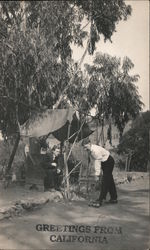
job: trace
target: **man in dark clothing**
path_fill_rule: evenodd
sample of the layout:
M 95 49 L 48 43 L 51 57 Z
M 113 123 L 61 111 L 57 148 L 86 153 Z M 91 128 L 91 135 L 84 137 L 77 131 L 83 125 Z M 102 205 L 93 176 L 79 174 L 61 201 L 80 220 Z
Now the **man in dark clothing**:
M 117 203 L 117 194 L 115 185 L 112 172 L 113 172 L 114 164 L 115 163 L 113 158 L 110 154 L 108 158 L 106 161 L 102 162 L 101 163 L 103 174 L 102 181 L 101 192 L 99 198 L 100 203 L 102 203 L 103 200 L 106 199 L 106 196 L 109 191 L 110 196 L 110 200 L 109 203 Z
M 90 152 L 91 157 L 95 160 L 99 160 L 101 163 L 100 168 L 102 169 L 103 173 L 101 190 L 100 195 L 98 200 L 92 204 L 94 207 L 98 207 L 102 205 L 103 200 L 107 199 L 106 198 L 107 193 L 109 192 L 110 196 L 110 198 L 109 203 L 114 204 L 118 203 L 117 202 L 117 193 L 113 177 L 112 172 L 113 172 L 114 164 L 114 160 L 113 158 L 107 150 L 102 147 L 98 145 L 94 145 L 89 142 L 85 141 L 84 143 L 84 140 L 82 144 L 84 148 Z
M 60 191 L 60 187 L 62 182 L 63 175 L 62 171 L 63 165 L 63 157 L 60 153 L 60 148 L 59 148 L 56 146 L 54 146 L 52 150 L 53 158 L 51 165 L 51 169 L 53 170 L 54 182 L 54 188 L 59 191 Z
M 45 170 L 44 187 L 46 192 L 47 191 L 51 189 L 60 190 L 60 188 L 62 180 L 62 172 L 60 160 L 60 149 L 54 146 L 54 149 L 53 147 L 52 152 L 46 152 L 46 153 L 43 158 L 43 166 Z

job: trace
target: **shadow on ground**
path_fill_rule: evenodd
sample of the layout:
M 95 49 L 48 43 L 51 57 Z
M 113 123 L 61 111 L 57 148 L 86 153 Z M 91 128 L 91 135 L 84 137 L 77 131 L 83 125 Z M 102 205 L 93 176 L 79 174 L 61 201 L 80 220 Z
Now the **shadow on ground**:
M 92 250 L 90 249 L 98 250 L 144 250 L 148 249 L 149 231 L 149 209 L 148 179 L 133 182 L 129 184 L 124 184 L 117 186 L 119 201 L 119 203 L 115 205 L 108 205 L 104 204 L 101 208 L 96 208 L 88 207 L 88 201 L 61 202 L 57 203 L 51 202 L 40 210 L 32 212 L 20 217 L 9 220 L 6 220 L 1 223 L 0 240 L 0 248 L 15 249 L 32 249 L 71 250 L 75 250 L 79 248 L 85 250 Z M 35 229 L 37 224 L 60 225 L 87 225 L 92 227 L 96 226 L 110 228 L 121 228 L 121 233 L 102 233 L 98 232 L 97 234 L 63 232 L 64 233 L 46 231 L 39 232 Z M 60 234 L 69 235 L 67 234 L 82 236 L 99 236 L 107 238 L 108 243 L 97 243 L 63 242 L 51 242 L 49 238 L 51 234 L 57 235 Z

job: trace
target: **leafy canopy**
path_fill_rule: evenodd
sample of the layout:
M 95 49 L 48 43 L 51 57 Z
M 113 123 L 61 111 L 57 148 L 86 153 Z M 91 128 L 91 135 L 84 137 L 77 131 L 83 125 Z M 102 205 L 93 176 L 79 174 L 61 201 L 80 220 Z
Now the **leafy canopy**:
M 93 62 L 93 65 L 85 65 L 87 71 L 89 75 L 88 98 L 91 108 L 96 107 L 98 111 L 98 116 L 101 117 L 103 116 L 106 119 L 112 118 L 117 126 L 119 130 L 121 135 L 122 135 L 125 125 L 131 118 L 135 118 L 139 112 L 142 108 L 142 103 L 136 85 L 135 85 L 138 80 L 139 76 L 137 75 L 131 75 L 130 71 L 134 66 L 131 60 L 127 57 L 125 57 L 122 62 L 121 59 L 114 56 L 111 56 L 107 54 L 97 53 Z
M 70 70 L 72 66 L 72 57 L 71 44 L 74 43 L 79 46 L 83 46 L 83 40 L 87 37 L 87 33 L 81 28 L 83 19 L 87 19 L 91 25 L 90 33 L 89 52 L 92 54 L 95 49 L 95 43 L 99 40 L 101 35 L 106 39 L 110 39 L 116 28 L 117 23 L 122 20 L 126 20 L 131 13 L 131 7 L 125 4 L 124 0 L 92 0 L 83 1 L 79 0 L 71 0 L 69 1 L 0 1 L 0 10 L 1 14 L 0 21 L 1 26 L 0 35 L 0 73 L 1 77 L 0 82 L 0 128 L 3 134 L 8 136 L 17 131 L 18 127 L 18 123 L 23 124 L 31 115 L 39 110 L 47 108 L 52 108 L 67 85 L 72 74 Z M 85 93 L 85 89 L 83 85 L 83 76 L 77 75 L 75 79 L 65 93 L 74 105 L 80 105 L 84 102 L 84 108 L 87 108 L 85 100 L 81 98 Z M 71 99 L 70 91 L 74 91 L 74 98 Z M 77 90 L 77 85 L 79 86 L 81 91 Z M 75 96 L 78 96 L 77 101 L 75 100 Z M 64 99 L 61 105 L 63 105 Z

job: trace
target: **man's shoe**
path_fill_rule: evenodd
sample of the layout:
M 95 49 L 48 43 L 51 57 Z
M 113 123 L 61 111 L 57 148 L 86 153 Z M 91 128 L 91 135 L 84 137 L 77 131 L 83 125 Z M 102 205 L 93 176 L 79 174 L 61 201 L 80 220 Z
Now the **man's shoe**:
M 117 199 L 113 200 L 115 199 L 110 199 L 108 202 L 108 204 L 117 204 L 118 202 L 118 200 Z
M 102 202 L 101 202 L 98 200 L 92 202 L 88 205 L 92 207 L 99 208 L 101 205 L 102 207 Z
M 93 202 L 91 206 L 97 208 L 98 208 L 102 205 L 98 202 Z

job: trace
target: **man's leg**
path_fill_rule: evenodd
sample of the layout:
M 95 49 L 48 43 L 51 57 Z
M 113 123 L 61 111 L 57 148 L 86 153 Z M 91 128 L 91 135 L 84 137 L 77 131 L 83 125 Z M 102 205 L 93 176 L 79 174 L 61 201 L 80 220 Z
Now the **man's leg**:
M 117 197 L 117 195 L 115 185 L 113 178 L 112 173 L 114 166 L 114 160 L 112 156 L 109 156 L 108 160 L 104 162 L 102 162 L 103 178 L 102 187 L 99 199 L 101 204 L 103 200 L 106 199 L 106 196 L 109 191 L 111 199 Z
M 107 174 L 109 175 L 109 179 L 108 181 L 109 183 L 108 190 L 110 194 L 110 203 L 117 203 L 117 194 L 116 187 L 114 181 L 112 171 L 113 173 L 114 163 L 115 163 L 113 158 L 111 155 L 108 159 L 107 164 L 108 164 L 106 168 L 108 172 Z
M 49 189 L 53 189 L 55 186 L 55 174 L 56 170 L 54 169 L 48 169 L 48 181 Z
M 49 181 L 48 174 L 48 170 L 45 170 L 44 183 L 44 189 L 46 192 L 49 188 Z
M 56 173 L 55 176 L 55 189 L 59 191 L 62 190 L 60 189 L 63 177 L 61 173 L 59 174 Z
M 117 201 L 117 193 L 115 183 L 113 177 L 113 175 L 111 175 L 110 184 L 109 189 L 110 197 L 110 201 Z
M 109 192 L 110 188 L 110 183 L 111 177 L 109 173 L 106 168 L 103 170 L 103 174 L 102 183 L 99 199 L 99 202 L 102 203 L 102 201 L 106 199 L 107 193 Z

